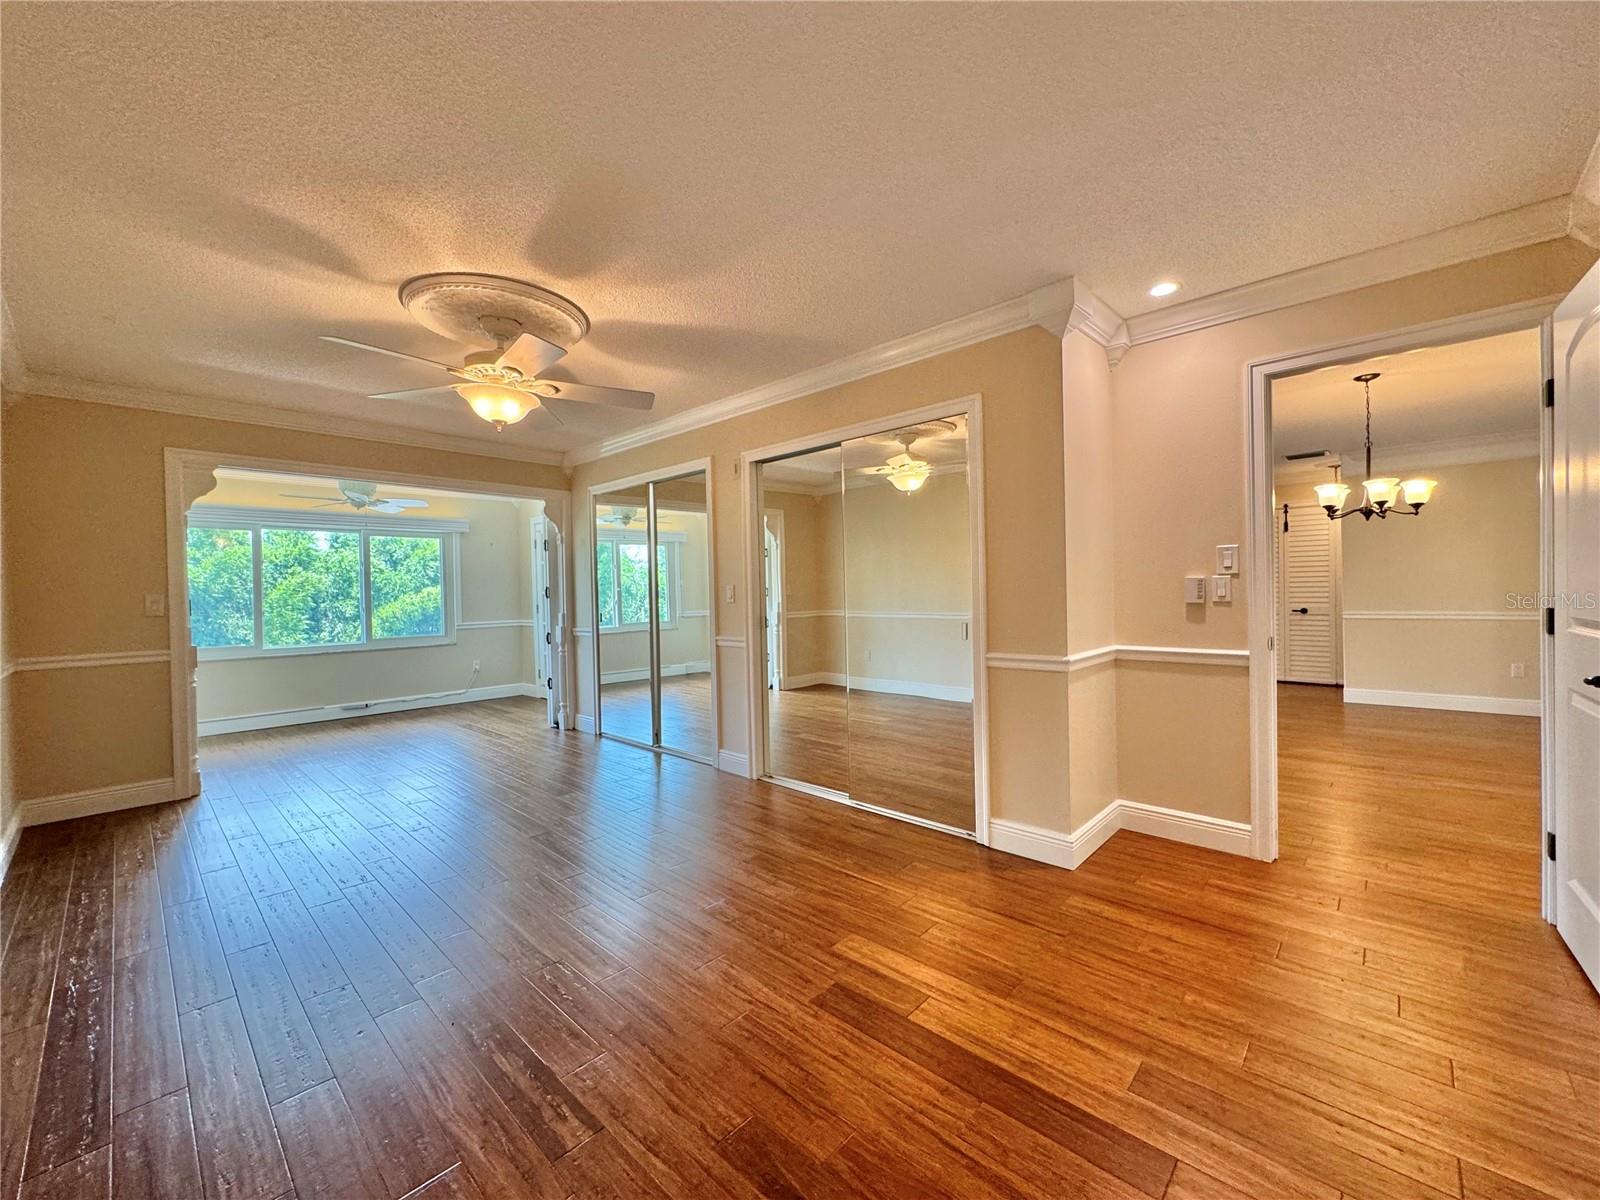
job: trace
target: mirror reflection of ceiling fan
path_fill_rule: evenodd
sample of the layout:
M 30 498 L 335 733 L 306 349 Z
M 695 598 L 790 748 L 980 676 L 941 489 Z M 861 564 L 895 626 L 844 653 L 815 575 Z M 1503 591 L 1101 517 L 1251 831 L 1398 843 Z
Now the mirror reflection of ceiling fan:
M 377 494 L 379 485 L 374 482 L 339 480 L 336 485 L 342 496 L 332 497 L 322 495 L 279 493 L 286 498 L 315 500 L 323 502 L 308 507 L 321 508 L 347 505 L 358 511 L 368 511 L 395 514 L 411 509 L 428 508 L 428 501 L 419 498 L 399 497 L 378 498 Z
M 466 401 L 475 413 L 501 431 L 541 408 L 559 424 L 565 423 L 555 410 L 563 404 L 604 406 L 643 411 L 653 407 L 654 393 L 550 379 L 545 375 L 589 329 L 588 317 L 570 300 L 529 283 L 492 276 L 451 273 L 417 277 L 401 287 L 400 300 L 410 314 L 434 332 L 462 343 L 490 343 L 495 348 L 470 352 L 459 367 L 339 336 L 321 335 L 321 340 L 415 362 L 447 372 L 459 382 L 374 394 L 373 399 L 412 399 L 453 392 Z
M 637 508 L 630 506 L 611 506 L 608 511 L 597 517 L 597 524 L 613 527 L 628 528 L 639 514 Z

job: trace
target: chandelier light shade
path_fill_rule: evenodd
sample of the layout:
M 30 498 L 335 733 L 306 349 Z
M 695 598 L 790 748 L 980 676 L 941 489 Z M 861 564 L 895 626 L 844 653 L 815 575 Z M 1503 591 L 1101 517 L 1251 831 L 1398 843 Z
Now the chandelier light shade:
M 1371 383 L 1381 377 L 1379 373 L 1372 372 L 1355 376 L 1354 381 L 1363 384 L 1365 396 L 1365 474 L 1362 503 L 1357 506 L 1345 507 L 1352 488 L 1338 479 L 1315 487 L 1318 501 L 1331 521 L 1357 515 L 1368 521 L 1374 518 L 1385 519 L 1391 515 L 1419 515 L 1423 506 L 1431 500 L 1437 481 L 1417 477 L 1403 481 L 1396 477 L 1378 477 L 1373 474 Z M 1287 528 L 1287 506 L 1285 506 L 1285 528 Z
M 520 421 L 539 405 L 538 398 L 517 389 L 489 383 L 469 383 L 455 386 L 455 390 L 480 418 L 493 424 L 497 431 L 503 431 L 506 426 Z

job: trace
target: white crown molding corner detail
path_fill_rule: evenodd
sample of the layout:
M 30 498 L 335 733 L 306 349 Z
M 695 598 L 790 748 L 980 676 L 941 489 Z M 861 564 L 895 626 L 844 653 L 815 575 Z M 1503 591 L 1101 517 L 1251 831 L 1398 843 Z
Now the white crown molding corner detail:
M 1600 249 L 1600 137 L 1597 137 L 1573 193 L 1568 233 L 1591 247 Z
M 1572 231 L 1573 197 L 1564 195 L 1420 236 L 1290 272 L 1128 318 L 1127 329 L 1134 346 L 1297 305 L 1346 292 L 1567 236 Z
M 748 754 L 724 749 L 719 749 L 717 753 L 717 766 L 719 770 L 745 778 L 749 778 L 749 763 Z
M 0 883 L 3 883 L 18 844 L 23 826 L 21 806 L 14 806 L 11 816 L 5 828 L 0 831 Z
M 27 672 L 69 669 L 94 668 L 170 662 L 170 653 L 166 650 L 151 650 L 44 656 L 16 659 L 10 665 L 11 670 L 18 672 Z
M 1345 621 L 1525 621 L 1534 622 L 1540 620 L 1540 613 L 1534 610 L 1502 610 L 1470 611 L 1427 611 L 1421 610 L 1399 611 L 1347 611 L 1342 614 Z
M 1123 830 L 1248 857 L 1250 853 L 1250 827 L 1243 823 L 1118 798 L 1069 834 L 1019 822 L 993 818 L 990 823 L 990 848 L 1068 869 L 1077 868 L 1116 833 Z
M 1354 704 L 1533 717 L 1541 716 L 1541 702 L 1537 699 L 1521 699 L 1468 695 L 1348 688 L 1343 689 L 1343 702 L 1348 705 Z
M 27 826 L 108 813 L 172 801 L 177 795 L 174 780 L 169 778 L 110 786 L 25 800 L 20 803 L 21 823 Z
M 342 417 L 219 398 L 212 398 L 24 371 L 22 383 L 14 389 L 20 393 L 215 420 L 372 441 L 560 467 L 564 460 L 561 452 L 520 446 L 515 443 L 433 432 L 358 418 Z
M 1036 290 L 1028 296 L 1034 322 L 1059 337 L 1072 330 L 1080 331 L 1106 350 L 1109 368 L 1116 367 L 1131 345 L 1126 323 L 1116 311 L 1075 276 Z

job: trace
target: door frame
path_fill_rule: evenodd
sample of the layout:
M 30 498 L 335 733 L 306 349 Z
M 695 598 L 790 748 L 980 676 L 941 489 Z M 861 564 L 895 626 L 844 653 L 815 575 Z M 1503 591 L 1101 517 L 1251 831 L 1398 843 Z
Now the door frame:
M 968 509 L 972 610 L 973 747 L 975 796 L 973 837 L 980 845 L 990 845 L 989 731 L 986 662 L 987 642 L 986 539 L 983 443 L 982 394 L 973 393 L 941 402 L 813 433 L 742 452 L 740 459 L 745 587 L 748 778 L 759 779 L 765 776 L 766 646 L 761 627 L 764 604 L 755 602 L 763 595 L 762 527 L 759 489 L 755 485 L 756 466 L 765 461 L 796 455 L 934 420 L 965 416 L 968 430 Z M 817 788 L 813 794 L 947 832 L 947 827 L 868 805 Z
M 383 468 L 322 463 L 168 446 L 164 450 L 164 476 L 171 737 L 175 798 L 186 799 L 200 794 L 197 715 L 194 692 L 197 658 L 193 647 L 187 600 L 186 518 L 192 505 L 216 487 L 215 471 L 221 468 L 348 479 L 374 477 L 387 484 L 440 489 L 475 495 L 544 501 L 546 518 L 565 529 L 571 507 L 571 492 L 558 489 L 440 476 Z M 557 581 L 563 610 L 569 587 L 564 560 Z
M 1278 768 L 1273 540 L 1276 535 L 1273 483 L 1274 456 L 1271 429 L 1271 384 L 1274 379 L 1320 367 L 1526 329 L 1542 328 L 1544 379 L 1549 377 L 1550 316 L 1564 295 L 1554 295 L 1392 330 L 1310 347 L 1247 362 L 1242 370 L 1245 406 L 1246 512 L 1245 552 L 1248 575 L 1249 610 L 1247 615 L 1251 744 L 1251 856 L 1269 862 L 1278 856 Z M 1541 409 L 1540 468 L 1540 589 L 1549 591 L 1553 577 L 1553 547 L 1550 514 L 1552 431 L 1549 409 Z M 1551 874 L 1543 849 L 1544 831 L 1550 828 L 1552 796 L 1548 721 L 1541 724 L 1541 906 L 1547 920 L 1552 917 Z M 1552 670 L 1550 638 L 1541 638 L 1541 709 L 1548 712 Z
M 716 553 L 712 458 L 705 457 L 589 485 L 584 510 L 586 524 L 590 610 L 592 684 L 589 697 L 593 735 L 696 762 L 717 766 L 721 736 L 719 672 L 716 649 L 716 590 L 715 567 Z M 706 480 L 707 582 L 711 616 L 707 620 L 708 649 L 710 666 L 712 747 L 708 758 L 670 747 L 648 744 L 616 734 L 604 734 L 603 725 L 599 603 L 595 566 L 595 516 L 598 496 L 607 492 L 669 481 L 702 472 Z M 656 625 L 655 570 L 651 570 L 651 611 L 658 633 L 651 646 L 652 696 L 658 696 L 657 646 L 660 626 Z M 648 528 L 653 529 L 654 509 L 647 505 Z M 653 699 L 657 711 L 653 715 L 653 724 L 659 721 L 659 702 Z M 574 541 L 574 561 L 578 549 Z

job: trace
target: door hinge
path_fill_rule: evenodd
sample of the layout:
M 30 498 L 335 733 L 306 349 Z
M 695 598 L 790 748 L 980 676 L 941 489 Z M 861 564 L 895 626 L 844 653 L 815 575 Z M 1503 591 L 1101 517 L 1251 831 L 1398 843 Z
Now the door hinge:
M 1553 637 L 1556 631 L 1555 616 L 1556 616 L 1554 607 L 1545 607 L 1545 631 L 1547 635 Z
M 1547 832 L 1546 849 L 1548 859 L 1552 862 L 1556 860 L 1556 834 L 1552 831 Z
M 1547 378 L 1544 382 L 1544 405 L 1548 408 L 1553 408 L 1555 404 L 1555 388 L 1553 378 Z

